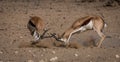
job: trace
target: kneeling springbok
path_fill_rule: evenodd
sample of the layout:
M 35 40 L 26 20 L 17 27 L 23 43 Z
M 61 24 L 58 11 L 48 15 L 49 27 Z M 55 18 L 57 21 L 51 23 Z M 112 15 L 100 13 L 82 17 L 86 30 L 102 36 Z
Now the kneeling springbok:
M 29 30 L 32 36 L 33 36 L 35 41 L 42 39 L 45 34 L 47 32 L 47 30 L 45 30 L 45 24 L 44 24 L 44 21 L 39 17 L 38 16 L 30 16 L 29 22 L 28 22 L 27 27 Z M 43 34 L 40 33 L 43 32 Z M 44 31 L 44 32 L 43 32 Z
M 75 21 L 72 25 L 71 27 L 70 25 L 70 29 L 69 27 L 60 37 L 58 37 L 54 34 L 52 34 L 55 39 L 59 41 L 63 41 L 67 47 L 68 44 L 69 46 L 69 40 L 72 34 L 78 32 L 78 31 L 83 32 L 90 29 L 95 30 L 101 38 L 99 42 L 97 43 L 97 47 L 100 47 L 102 43 L 106 36 L 103 34 L 102 29 L 107 26 L 103 19 L 99 16 L 85 16 L 87 17 L 83 17 Z

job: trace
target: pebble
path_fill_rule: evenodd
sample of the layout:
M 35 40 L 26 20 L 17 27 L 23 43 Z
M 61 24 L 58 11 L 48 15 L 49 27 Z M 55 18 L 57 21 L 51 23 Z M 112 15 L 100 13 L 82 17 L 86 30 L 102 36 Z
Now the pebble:
M 4 61 L 0 61 L 1 62 L 2 62 Z
M 90 57 L 90 55 L 87 55 L 87 57 Z
M 0 54 L 3 54 L 2 50 L 1 52 L 0 50 Z
M 21 35 L 20 38 L 23 38 Z
M 47 49 L 43 49 L 44 53 L 46 50 Z
M 53 51 L 51 52 L 54 54 L 57 52 Z
M 39 62 L 46 62 L 44 60 L 40 60 Z
M 15 51 L 15 54 L 18 54 L 18 51 Z
M 41 56 L 44 56 L 42 53 Z
M 29 50 L 27 51 L 31 53 L 33 51 Z
M 92 62 L 91 60 L 90 62 Z
M 35 62 L 32 60 L 28 60 L 28 62 Z
M 73 54 L 77 57 L 79 55 L 77 54 Z
M 116 55 L 116 58 L 120 58 L 120 56 L 118 55 Z
M 55 61 L 59 58 L 58 57 L 54 57 L 49 60 L 52 61 L 50 62 Z

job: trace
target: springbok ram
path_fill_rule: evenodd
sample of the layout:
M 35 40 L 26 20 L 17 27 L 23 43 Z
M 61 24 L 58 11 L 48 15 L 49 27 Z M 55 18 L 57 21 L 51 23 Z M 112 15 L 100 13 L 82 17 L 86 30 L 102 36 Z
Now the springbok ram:
M 100 47 L 102 43 L 106 36 L 103 34 L 102 29 L 107 26 L 103 19 L 99 16 L 88 16 L 80 18 L 73 23 L 70 27 L 71 28 L 69 28 L 59 37 L 60 36 L 56 36 L 55 32 L 54 34 L 51 34 L 56 40 L 64 42 L 66 46 L 69 45 L 69 41 L 72 34 L 78 32 L 78 31 L 83 32 L 87 30 L 90 30 L 91 29 L 96 31 L 101 38 L 99 42 L 98 41 L 96 45 L 98 46 L 96 47 Z
M 40 17 L 36 16 L 30 16 L 29 23 L 28 21 L 27 27 L 29 30 L 31 34 L 34 38 L 34 39 L 36 43 L 38 39 L 39 40 L 43 38 L 45 34 L 48 30 L 45 29 L 45 25 L 44 22 Z M 43 31 L 44 31 L 44 32 L 43 33 Z

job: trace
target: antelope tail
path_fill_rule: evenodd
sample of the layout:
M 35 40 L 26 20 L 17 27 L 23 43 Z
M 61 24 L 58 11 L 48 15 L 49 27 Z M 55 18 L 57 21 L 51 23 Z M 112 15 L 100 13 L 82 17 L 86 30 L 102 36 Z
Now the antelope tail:
M 104 25 L 105 29 L 107 26 L 106 22 Z

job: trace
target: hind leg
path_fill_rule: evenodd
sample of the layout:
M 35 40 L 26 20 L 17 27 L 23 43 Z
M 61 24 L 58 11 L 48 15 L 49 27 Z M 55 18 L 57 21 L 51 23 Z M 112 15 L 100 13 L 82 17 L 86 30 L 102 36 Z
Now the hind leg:
M 95 30 L 101 38 L 99 42 L 97 43 L 97 47 L 100 47 L 103 42 L 103 40 L 104 40 L 106 36 L 103 34 L 102 30 L 104 26 L 104 24 L 103 20 L 99 19 L 101 20 L 95 20 L 94 23 L 93 30 Z
M 100 41 L 96 44 L 98 44 L 97 47 L 100 47 L 102 45 L 103 41 L 104 40 L 106 36 L 100 31 L 97 32 L 100 37 L 101 37 Z
M 103 42 L 103 40 L 104 40 L 106 36 L 103 34 L 102 29 L 98 28 L 99 29 L 94 28 L 94 29 L 98 34 L 101 38 L 99 42 L 97 42 L 97 47 L 100 47 Z

